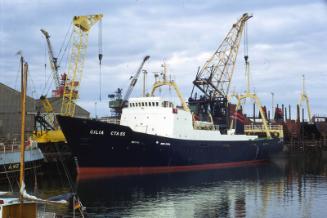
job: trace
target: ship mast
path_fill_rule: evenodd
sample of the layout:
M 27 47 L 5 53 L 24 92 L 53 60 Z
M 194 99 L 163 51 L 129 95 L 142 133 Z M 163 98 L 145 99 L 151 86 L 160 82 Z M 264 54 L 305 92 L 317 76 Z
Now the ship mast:
M 177 85 L 173 80 L 167 80 L 167 67 L 166 63 L 163 63 L 162 66 L 163 67 L 162 80 L 159 79 L 157 75 L 155 75 L 155 83 L 153 84 L 150 96 L 154 96 L 155 91 L 162 86 L 166 86 L 171 87 L 175 90 L 176 94 L 180 101 L 184 110 L 188 112 L 190 111 L 190 109 L 186 103 L 182 95 L 182 94 Z
M 20 193 L 19 198 L 20 196 L 20 217 L 22 217 L 23 207 L 23 197 L 22 188 L 24 185 L 24 164 L 25 144 L 24 146 L 25 138 L 25 115 L 26 107 L 25 109 L 26 103 L 26 98 L 27 78 L 28 65 L 25 61 L 24 63 L 24 59 L 21 55 L 21 131 L 20 152 L 20 177 L 19 181 L 20 187 Z

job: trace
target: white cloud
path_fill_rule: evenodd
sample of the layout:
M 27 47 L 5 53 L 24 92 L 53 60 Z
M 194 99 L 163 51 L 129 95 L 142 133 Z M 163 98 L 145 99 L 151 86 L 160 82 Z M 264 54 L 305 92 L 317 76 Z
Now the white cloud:
M 327 53 L 326 55 L 327 43 L 324 39 L 327 34 L 327 14 L 326 5 L 320 1 L 267 1 L 263 2 L 256 0 L 243 2 L 235 1 L 151 1 L 141 0 L 117 1 L 64 1 L 46 2 L 38 0 L 27 1 L 0 1 L 0 81 L 14 87 L 18 66 L 18 59 L 14 54 L 21 48 L 29 64 L 36 92 L 42 94 L 44 83 L 50 72 L 48 67 L 46 77 L 44 71 L 45 55 L 45 41 L 38 29 L 45 28 L 50 33 L 54 49 L 57 55 L 73 15 L 103 13 L 103 46 L 104 56 L 102 68 L 102 98 L 119 87 L 126 89 L 129 82 L 128 78 L 133 75 L 145 54 L 152 57 L 145 66 L 149 72 L 149 81 L 153 71 L 161 71 L 161 63 L 165 58 L 169 70 L 180 86 L 187 100 L 198 66 L 202 66 L 206 60 L 217 48 L 233 24 L 245 12 L 253 12 L 254 16 L 249 22 L 249 47 L 253 84 L 264 104 L 270 105 L 270 92 L 274 91 L 279 102 L 295 104 L 298 98 L 297 93 L 301 87 L 301 74 L 307 74 L 307 90 L 312 99 L 313 111 L 323 112 L 327 106 L 327 95 L 324 91 L 326 86 Z M 85 64 L 84 75 L 80 90 L 81 102 L 89 111 L 94 111 L 94 103 L 99 97 L 99 69 L 97 57 L 97 26 L 90 33 L 88 54 Z M 243 55 L 243 48 L 241 48 L 238 59 L 232 87 L 236 86 L 238 91 L 245 90 Z M 107 103 L 98 103 L 98 114 L 108 114 Z

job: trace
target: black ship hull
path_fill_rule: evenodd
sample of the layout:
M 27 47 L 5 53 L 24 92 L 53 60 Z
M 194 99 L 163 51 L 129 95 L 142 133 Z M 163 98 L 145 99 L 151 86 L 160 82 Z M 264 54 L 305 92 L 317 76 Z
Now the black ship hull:
M 73 155 L 77 157 L 79 178 L 87 178 L 128 174 L 151 173 L 157 173 L 179 171 L 197 170 L 239 166 L 251 164 L 267 160 L 273 155 L 281 151 L 283 146 L 281 139 L 262 139 L 246 141 L 232 141 L 186 140 L 170 138 L 133 131 L 131 128 L 124 126 L 86 119 L 57 116 L 58 120 L 64 134 L 72 150 Z

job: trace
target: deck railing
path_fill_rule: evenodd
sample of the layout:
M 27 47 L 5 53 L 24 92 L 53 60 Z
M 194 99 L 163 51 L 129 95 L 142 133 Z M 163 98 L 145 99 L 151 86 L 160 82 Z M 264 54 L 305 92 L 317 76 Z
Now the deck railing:
M 244 129 L 245 133 L 251 134 L 262 133 L 266 133 L 267 130 L 266 129 L 264 125 L 260 124 L 252 124 L 250 125 L 244 125 Z M 283 138 L 284 136 L 283 130 L 283 126 L 281 125 L 272 125 L 270 124 L 266 127 L 268 127 L 268 132 L 274 137 L 276 137 Z
M 20 147 L 13 141 L 12 143 L 0 142 L 0 152 L 1 152 L 5 153 L 9 151 L 12 152 Z
M 252 124 L 250 125 L 244 125 L 244 130 L 260 130 L 264 131 L 265 129 L 264 125 Z M 283 126 L 281 125 L 269 125 L 267 126 L 269 130 L 279 130 L 277 131 L 283 130 Z

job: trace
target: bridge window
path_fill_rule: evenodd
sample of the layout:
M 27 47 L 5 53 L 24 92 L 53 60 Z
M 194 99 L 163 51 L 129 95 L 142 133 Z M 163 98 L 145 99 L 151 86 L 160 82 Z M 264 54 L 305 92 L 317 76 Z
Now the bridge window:
M 159 102 L 156 102 L 156 106 L 158 107 L 159 106 Z
M 163 107 L 169 107 L 169 102 L 167 101 L 163 101 L 162 104 Z

